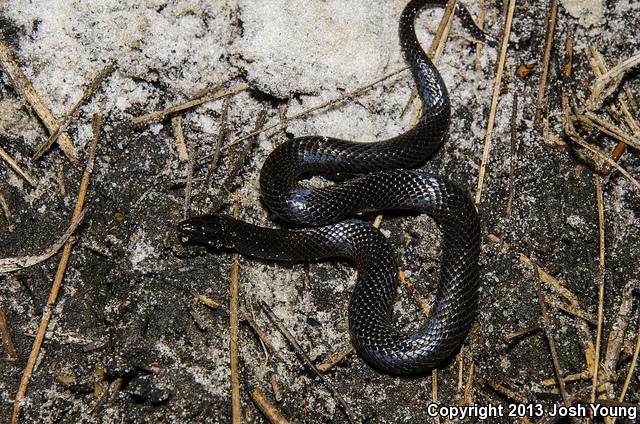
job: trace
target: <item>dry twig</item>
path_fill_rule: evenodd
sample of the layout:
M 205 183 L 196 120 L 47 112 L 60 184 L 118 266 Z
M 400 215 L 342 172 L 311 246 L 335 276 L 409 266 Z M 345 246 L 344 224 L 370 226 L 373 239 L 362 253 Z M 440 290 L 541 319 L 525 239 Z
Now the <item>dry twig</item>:
M 33 187 L 37 186 L 37 183 L 31 175 L 22 169 L 14 159 L 0 146 L 0 158 L 4 159 L 10 166 L 13 170 Z
M 77 217 L 73 217 L 70 225 L 60 239 L 41 254 L 40 255 L 2 258 L 0 260 L 0 274 L 5 273 L 13 272 L 36 265 L 46 260 L 58 252 L 75 231 L 84 218 L 86 211 L 82 210 Z
M 184 162 L 189 161 L 189 156 L 187 147 L 185 141 L 183 129 L 182 124 L 182 117 L 178 115 L 179 116 L 174 116 L 171 120 L 172 128 L 174 136 L 176 143 L 176 149 L 178 156 L 179 161 Z
M 165 109 L 161 111 L 152 112 L 148 114 L 137 117 L 132 120 L 133 125 L 137 125 L 151 121 L 159 120 L 171 115 L 193 108 L 202 104 L 236 94 L 249 89 L 250 88 L 249 84 L 244 83 L 240 83 L 229 89 L 223 90 L 176 105 Z
M 11 80 L 15 90 L 23 97 L 43 123 L 50 133 L 57 131 L 60 126 L 48 107 L 44 103 L 35 90 L 31 83 L 13 60 L 9 49 L 0 40 L 0 66 L 4 72 L 8 75 Z M 62 133 L 58 139 L 58 144 L 70 161 L 75 164 L 79 162 L 74 144 L 66 133 Z
M 515 6 L 515 0 L 509 0 L 506 18 L 503 28 L 501 45 L 498 59 L 496 75 L 494 84 L 491 104 L 489 114 L 487 130 L 484 142 L 483 151 L 479 170 L 477 188 L 475 198 L 475 203 L 478 204 L 480 203 L 486 169 L 486 164 L 488 160 L 492 134 L 495 121 L 498 97 L 500 93 L 500 89 L 508 45 Z
M 541 280 L 538 272 L 536 272 L 538 299 L 540 307 L 542 321 L 544 325 L 543 328 L 549 347 L 552 359 L 553 366 L 557 382 L 563 401 L 566 406 L 571 405 L 570 400 L 565 388 L 564 382 L 562 378 L 562 372 L 559 361 L 555 341 L 551 334 L 547 330 L 554 327 L 549 323 L 549 319 L 543 292 L 539 283 Z
M 603 199 L 601 183 L 601 177 L 598 175 L 594 175 L 595 183 L 597 206 L 598 225 L 599 231 L 599 261 L 598 284 L 598 322 L 596 334 L 595 355 L 594 369 L 592 375 L 592 384 L 590 397 L 591 402 L 595 402 L 596 396 L 596 391 L 598 384 L 598 376 L 600 360 L 600 354 L 603 317 L 604 313 L 603 309 L 604 295 L 605 271 L 605 265 L 604 226 L 604 214 Z
M 104 78 L 105 78 L 113 71 L 113 65 L 109 63 L 97 74 L 85 89 L 80 98 L 65 116 L 60 125 L 39 148 L 36 153 L 32 156 L 31 161 L 34 162 L 40 158 L 57 140 L 60 135 L 65 131 L 72 120 L 76 115 L 81 105 L 89 99 L 97 89 Z
M 350 422 L 354 423 L 358 422 L 349 405 L 335 387 L 323 373 L 317 368 L 292 335 L 280 322 L 270 308 L 262 300 L 259 303 L 262 309 L 271 321 L 278 329 L 288 342 L 300 360 L 322 381 L 325 386 L 332 394 L 334 398 L 341 406 Z
M 234 253 L 231 267 L 230 278 L 230 302 L 229 306 L 230 316 L 230 363 L 231 385 L 232 415 L 232 424 L 240 424 L 241 420 L 240 389 L 239 361 L 238 342 L 239 323 L 238 304 L 239 280 L 239 253 Z M 240 213 L 240 208 L 237 194 L 234 194 L 234 199 L 233 214 L 234 218 L 238 218 Z
M 9 330 L 5 313 L 1 308 L 0 311 L 0 334 L 3 343 L 4 349 L 7 355 L 4 359 L 12 362 L 17 360 L 17 353 L 14 346 Z
M 286 424 L 289 422 L 282 414 L 275 405 L 269 402 L 263 392 L 259 388 L 255 387 L 251 392 L 251 396 L 254 402 L 259 409 L 264 415 L 267 420 L 272 424 Z
M 547 79 L 554 36 L 557 17 L 557 13 L 558 7 L 557 0 L 550 0 L 549 13 L 547 19 L 545 43 L 542 72 L 539 83 L 536 104 L 536 109 L 534 122 L 538 128 L 542 128 L 542 112 L 546 105 L 545 99 Z
M 51 318 L 64 277 L 69 259 L 71 254 L 73 243 L 66 241 L 63 252 L 48 299 L 30 355 L 15 399 L 11 421 L 12 424 L 16 424 L 19 418 L 21 402 L 24 398 L 43 341 Z M 82 177 L 79 194 L 75 207 L 72 220 L 76 220 L 81 216 L 93 169 L 98 143 L 100 138 L 101 120 L 101 115 L 97 114 L 93 118 L 93 128 L 94 138 L 91 144 L 86 166 L 85 170 Z

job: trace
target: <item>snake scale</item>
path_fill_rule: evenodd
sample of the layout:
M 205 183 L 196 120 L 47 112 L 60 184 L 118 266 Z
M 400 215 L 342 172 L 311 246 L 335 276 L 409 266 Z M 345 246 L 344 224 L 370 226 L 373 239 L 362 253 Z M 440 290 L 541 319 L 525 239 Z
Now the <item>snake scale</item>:
M 262 199 L 269 210 L 279 218 L 304 228 L 284 229 L 263 228 L 223 215 L 201 215 L 179 223 L 179 234 L 184 242 L 228 248 L 250 256 L 277 261 L 304 261 L 335 257 L 346 258 L 354 262 L 358 272 L 348 310 L 349 328 L 353 345 L 361 357 L 380 370 L 397 374 L 415 373 L 431 369 L 449 357 L 463 341 L 473 322 L 478 308 L 480 233 L 479 219 L 475 206 L 464 191 L 442 177 L 414 168 L 429 158 L 447 138 L 450 121 L 450 100 L 444 81 L 419 44 L 414 28 L 416 15 L 427 5 L 442 5 L 442 1 L 411 0 L 405 7 L 400 17 L 399 34 L 403 53 L 410 67 L 424 106 L 420 121 L 405 133 L 389 139 L 373 143 L 361 143 L 320 136 L 310 136 L 291 139 L 278 146 L 267 158 L 259 174 Z M 391 313 L 398 285 L 397 267 L 394 251 L 384 236 L 369 223 L 350 218 L 366 211 L 407 210 L 424 212 L 434 219 L 442 232 L 442 255 L 440 277 L 434 306 L 424 326 L 410 335 L 394 327 Z M 332 184 L 318 189 L 301 186 L 300 179 L 318 174 L 336 181 Z M 468 23 L 471 17 L 465 8 L 458 8 L 458 15 Z M 470 29 L 478 39 L 485 36 L 474 25 Z

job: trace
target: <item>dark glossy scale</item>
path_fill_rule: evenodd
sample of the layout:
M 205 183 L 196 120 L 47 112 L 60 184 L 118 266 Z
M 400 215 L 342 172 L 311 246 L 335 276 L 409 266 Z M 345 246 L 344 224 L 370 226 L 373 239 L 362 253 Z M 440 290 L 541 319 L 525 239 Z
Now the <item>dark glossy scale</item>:
M 266 160 L 260 175 L 261 194 L 266 205 L 277 216 L 291 223 L 319 227 L 288 230 L 262 228 L 224 216 L 206 215 L 183 221 L 180 225 L 180 234 L 190 242 L 234 249 L 244 254 L 272 260 L 307 260 L 344 256 L 354 261 L 359 275 L 349 304 L 349 326 L 353 344 L 362 357 L 378 368 L 393 373 L 411 373 L 430 369 L 452 354 L 462 342 L 474 320 L 478 302 L 480 233 L 478 216 L 475 207 L 463 191 L 444 179 L 421 170 L 406 170 L 427 160 L 447 137 L 450 120 L 450 103 L 446 87 L 438 71 L 424 53 L 415 36 L 414 21 L 417 14 L 426 5 L 447 3 L 412 0 L 401 14 L 399 31 L 403 52 L 411 68 L 424 104 L 422 117 L 415 127 L 396 137 L 376 143 L 359 143 L 317 136 L 292 139 L 277 147 Z M 432 313 L 424 327 L 412 334 L 401 333 L 392 323 L 391 312 L 397 289 L 397 268 L 392 250 L 384 236 L 369 224 L 354 219 L 331 224 L 363 212 L 389 209 L 422 211 L 432 217 L 442 230 L 442 268 L 435 304 Z M 300 178 L 318 174 L 326 176 L 353 175 L 357 177 L 323 188 L 306 189 L 299 184 Z M 463 7 L 459 13 L 467 25 L 471 18 Z M 484 36 L 476 28 L 471 31 L 478 39 Z

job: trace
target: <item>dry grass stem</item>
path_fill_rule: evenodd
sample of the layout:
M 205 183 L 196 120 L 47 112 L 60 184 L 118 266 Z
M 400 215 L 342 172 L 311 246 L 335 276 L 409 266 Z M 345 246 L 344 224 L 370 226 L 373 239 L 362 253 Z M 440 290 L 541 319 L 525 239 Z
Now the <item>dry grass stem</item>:
M 277 375 L 278 374 L 272 373 L 270 377 L 270 382 L 274 395 L 275 399 L 278 403 L 282 401 L 282 395 L 280 387 L 278 382 Z
M 220 305 L 220 304 L 212 299 L 208 297 L 201 294 L 194 293 L 194 298 L 200 302 L 201 303 L 213 310 L 219 309 Z
M 536 287 L 543 325 L 543 331 L 547 340 L 551 356 L 556 379 L 564 404 L 568 407 L 571 403 L 565 388 L 564 382 L 562 378 L 562 371 L 560 365 L 557 351 L 555 341 L 551 334 L 549 333 L 548 329 L 554 328 L 550 323 L 544 295 L 540 284 L 541 280 L 536 267 L 536 276 L 537 282 Z
M 518 94 L 514 92 L 511 118 L 510 133 L 510 155 L 511 153 L 509 171 L 508 196 L 507 205 L 505 211 L 505 216 L 510 217 L 511 216 L 514 193 L 515 186 L 514 182 L 515 176 L 515 163 L 517 159 L 517 144 L 518 140 L 517 136 L 518 110 Z
M 616 319 L 610 329 L 607 341 L 607 347 L 604 356 L 602 366 L 604 373 L 608 376 L 614 375 L 616 370 L 625 341 L 625 334 L 626 334 L 633 307 L 633 301 L 634 297 L 633 292 L 636 284 L 629 282 L 624 287 L 622 291 L 621 300 Z
M 21 403 L 24 398 L 34 368 L 51 318 L 64 277 L 69 259 L 71 254 L 73 244 L 68 240 L 64 246 L 63 252 L 43 314 L 33 346 L 27 362 L 15 400 L 11 420 L 11 424 L 17 424 L 19 418 Z M 93 118 L 93 130 L 94 138 L 90 146 L 89 155 L 80 185 L 79 193 L 73 213 L 72 221 L 78 220 L 82 213 L 91 178 L 98 145 L 100 139 L 101 121 L 101 114 L 96 114 Z
M 170 115 L 175 114 L 190 109 L 208 102 L 214 101 L 226 97 L 234 95 L 247 90 L 250 88 L 249 84 L 244 83 L 240 83 L 231 88 L 223 90 L 188 101 L 165 109 L 161 111 L 152 112 L 148 114 L 137 117 L 132 120 L 133 125 L 137 125 L 148 122 L 162 119 Z
M 240 424 L 241 420 L 240 387 L 239 362 L 238 337 L 239 329 L 238 299 L 239 287 L 239 261 L 240 255 L 234 252 L 230 275 L 230 299 L 229 303 L 230 321 L 230 364 L 231 386 L 232 420 L 230 421 L 234 424 Z M 239 218 L 240 212 L 240 206 L 238 194 L 234 192 L 233 201 L 233 215 L 235 219 Z
M 84 218 L 86 211 L 83 210 L 77 217 L 73 217 L 70 225 L 58 241 L 48 248 L 41 255 L 14 257 L 0 258 L 0 274 L 18 271 L 38 264 L 48 259 L 59 251 L 67 242 Z
M 590 314 L 586 312 L 576 305 L 567 305 L 555 299 L 550 298 L 546 297 L 545 299 L 546 303 L 552 306 L 569 314 L 577 317 L 597 327 L 597 319 Z
M 1 308 L 0 310 L 0 335 L 2 339 L 3 346 L 6 354 L 4 360 L 8 361 L 13 362 L 17 360 L 17 353 L 14 346 L 10 333 L 5 313 Z
M 0 158 L 6 161 L 13 170 L 33 187 L 34 187 L 38 184 L 33 177 L 27 172 L 23 170 L 15 160 L 0 146 Z
M 483 151 L 479 170 L 477 188 L 475 196 L 475 203 L 480 204 L 486 170 L 486 164 L 488 160 L 492 134 L 494 125 L 498 98 L 500 93 L 500 89 L 504 68 L 513 18 L 515 7 L 515 0 L 509 0 L 507 13 L 502 33 L 502 37 L 497 66 L 496 76 L 494 84 L 486 134 L 484 142 Z
M 514 331 L 505 335 L 505 340 L 509 343 L 517 339 L 523 338 L 536 333 L 542 329 L 541 327 L 536 325 L 537 326 L 528 327 L 520 330 Z M 550 299 L 546 299 L 547 303 Z
M 389 73 L 367 85 L 354 90 L 335 99 L 324 102 L 318 105 L 302 111 L 291 116 L 286 117 L 286 121 L 290 121 L 300 119 L 316 111 L 342 102 L 356 97 L 367 91 L 382 82 L 409 69 L 409 67 L 404 67 Z M 281 120 L 279 122 L 262 128 L 261 130 L 255 131 L 238 138 L 231 143 L 227 144 L 227 149 L 243 141 L 256 136 L 261 133 L 275 129 L 279 129 L 281 126 Z M 203 159 L 206 159 L 212 155 L 203 156 Z
M 432 402 L 437 404 L 438 402 L 438 377 L 437 368 L 433 368 L 431 372 L 432 390 L 432 399 L 431 397 Z M 434 418 L 434 423 L 439 424 L 440 424 L 440 418 L 436 415 Z
M 605 273 L 604 217 L 603 196 L 601 182 L 601 177 L 598 175 L 594 175 L 596 195 L 599 236 L 599 261 L 598 284 L 598 322 L 596 334 L 594 369 L 592 375 L 593 378 L 590 396 L 591 403 L 596 400 L 596 391 L 598 384 L 598 376 L 600 360 L 600 354 L 602 331 L 603 317 L 604 313 L 603 309 L 604 297 Z
M 227 178 L 224 184 L 229 190 L 234 181 L 239 174 L 247 158 L 253 149 L 257 140 L 257 137 L 253 137 L 247 141 L 234 163 L 230 164 Z M 267 108 L 263 108 L 257 115 L 253 130 L 254 133 L 260 130 L 265 124 L 267 116 Z
M 520 395 L 513 390 L 497 382 L 491 378 L 484 378 L 483 381 L 486 385 L 490 387 L 495 391 L 510 400 L 519 403 L 529 403 L 528 399 Z
M 176 149 L 178 156 L 179 162 L 188 162 L 189 158 L 188 150 L 186 144 L 182 124 L 182 116 L 174 116 L 171 120 L 172 128 L 174 136 L 176 143 Z
M 340 405 L 343 411 L 351 423 L 355 423 L 359 422 L 353 413 L 349 405 L 328 378 L 316 367 L 308 356 L 285 326 L 281 323 L 270 308 L 262 300 L 259 303 L 262 310 L 285 338 L 303 364 L 314 374 L 320 379 L 325 386 L 332 394 L 334 398 Z
M 9 233 L 11 233 L 15 230 L 15 226 L 12 222 L 12 217 L 8 202 L 7 201 L 2 192 L 0 192 L 0 207 L 2 208 L 5 218 L 7 225 L 6 227 Z
M 534 121 L 536 126 L 540 129 L 542 126 L 542 113 L 546 106 L 546 87 L 548 76 L 549 67 L 554 37 L 557 18 L 557 13 L 558 7 L 557 0 L 550 0 L 549 11 L 546 24 L 545 46 L 544 50 L 542 71 L 539 83 L 536 104 L 536 109 Z
M 317 367 L 321 372 L 326 373 L 331 369 L 338 364 L 350 354 L 354 351 L 354 348 L 350 345 L 341 349 L 333 354 L 327 359 L 317 366 Z
M 42 100 L 33 87 L 31 83 L 13 60 L 10 52 L 6 45 L 0 41 L 0 67 L 9 77 L 15 90 L 23 97 L 48 130 L 50 134 L 54 133 L 60 126 L 52 113 Z M 76 149 L 72 141 L 66 133 L 62 133 L 58 139 L 58 143 L 63 152 L 72 163 L 77 164 L 78 158 Z
M 639 325 L 638 333 L 635 344 L 633 354 L 621 391 L 618 401 L 623 402 L 630 383 L 634 373 L 640 351 L 640 327 Z
M 467 376 L 465 384 L 465 388 L 464 395 L 462 403 L 464 405 L 473 405 L 475 402 L 475 397 L 474 393 L 475 389 L 474 386 L 475 364 L 473 361 L 470 361 L 469 366 L 467 372 Z
M 183 210 L 183 217 L 185 220 L 188 216 L 191 205 L 192 192 L 193 186 L 193 177 L 195 162 L 195 154 L 192 147 L 188 145 L 187 148 L 188 153 L 186 174 L 186 181 L 184 197 Z
M 81 105 L 90 99 L 93 94 L 98 88 L 100 84 L 113 70 L 113 65 L 109 63 L 102 69 L 98 73 L 87 86 L 80 98 L 62 120 L 60 125 L 38 149 L 36 153 L 32 156 L 31 161 L 34 162 L 40 158 L 57 140 L 60 135 L 67 130 L 68 126 L 75 117 Z
M 436 65 L 438 64 L 448 37 L 449 35 L 454 15 L 457 5 L 457 0 L 448 0 L 444 13 L 439 23 L 438 28 L 430 46 L 428 54 L 432 59 L 433 63 Z
M 476 41 L 475 52 L 475 67 L 477 73 L 483 75 L 484 71 L 482 64 L 482 47 L 484 43 Z M 484 30 L 485 18 L 485 0 L 479 0 L 477 3 L 477 17 L 476 24 L 480 30 Z
M 267 357 L 265 361 L 269 361 L 268 360 L 269 355 L 273 355 L 279 359 L 282 359 L 277 351 L 265 333 L 260 327 L 255 320 L 252 310 L 250 314 L 244 307 L 241 312 L 242 318 L 249 326 L 254 332 L 257 336 L 262 346 L 266 351 L 266 355 Z
M 640 63 L 640 54 L 636 54 L 607 71 L 598 77 L 594 82 L 591 89 L 591 96 L 589 100 L 592 106 L 589 109 L 597 109 L 599 104 L 616 90 L 619 84 L 626 73 Z
M 602 160 L 610 164 L 614 168 L 622 174 L 627 180 L 639 190 L 640 190 L 640 183 L 615 161 L 603 152 L 585 141 L 573 131 L 569 130 L 569 132 L 566 127 L 565 131 L 573 141 L 582 147 L 588 150 L 593 154 Z
M 251 395 L 252 399 L 258 408 L 263 414 L 266 419 L 272 424 L 285 424 L 289 422 L 282 414 L 276 406 L 269 402 L 264 394 L 260 389 L 256 387 L 251 391 Z

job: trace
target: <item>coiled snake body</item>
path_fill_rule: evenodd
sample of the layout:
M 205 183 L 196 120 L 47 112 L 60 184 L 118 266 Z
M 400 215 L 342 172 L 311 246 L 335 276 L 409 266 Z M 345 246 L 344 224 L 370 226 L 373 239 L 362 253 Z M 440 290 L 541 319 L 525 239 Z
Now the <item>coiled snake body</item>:
M 277 147 L 266 160 L 260 175 L 261 194 L 265 204 L 274 214 L 290 223 L 315 227 L 295 229 L 271 229 L 258 227 L 223 215 L 205 215 L 185 220 L 178 225 L 184 241 L 234 249 L 244 254 L 271 260 L 303 261 L 332 257 L 345 257 L 356 263 L 358 278 L 349 304 L 349 329 L 354 346 L 361 356 L 377 368 L 392 373 L 414 373 L 432 368 L 451 355 L 462 342 L 475 318 L 478 305 L 480 228 L 476 209 L 464 192 L 443 178 L 419 169 L 408 170 L 429 158 L 446 138 L 450 122 L 450 102 L 445 84 L 437 70 L 419 45 L 414 29 L 415 16 L 427 4 L 441 4 L 441 1 L 412 0 L 405 8 L 400 19 L 399 34 L 405 58 L 410 65 L 424 105 L 422 116 L 417 125 L 399 136 L 377 143 L 359 143 L 318 136 L 294 138 Z M 442 231 L 442 266 L 435 304 L 425 325 L 414 333 L 406 334 L 393 327 L 391 312 L 397 289 L 397 267 L 392 249 L 384 236 L 370 224 L 353 219 L 340 221 L 360 213 L 390 209 L 423 211 L 434 219 Z M 305 188 L 298 183 L 301 178 L 318 174 L 331 177 L 346 175 L 355 177 L 323 188 Z M 463 17 L 469 16 L 463 8 Z

